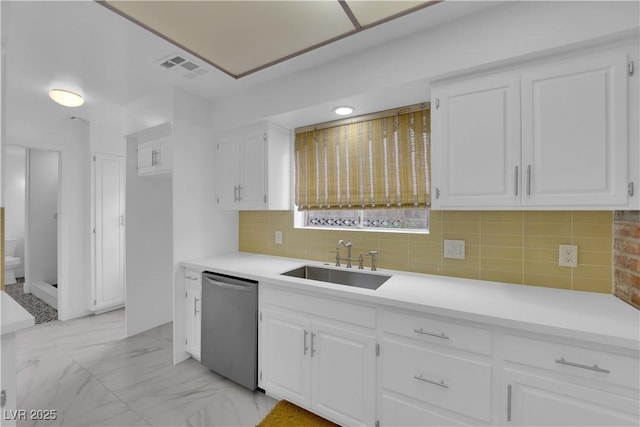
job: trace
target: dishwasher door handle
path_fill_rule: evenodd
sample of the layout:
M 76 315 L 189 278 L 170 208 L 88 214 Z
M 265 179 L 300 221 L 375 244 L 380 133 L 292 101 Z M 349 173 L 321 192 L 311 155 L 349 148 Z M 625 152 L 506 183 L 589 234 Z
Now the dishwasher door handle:
M 250 291 L 252 288 L 251 284 L 234 284 L 226 283 L 214 280 L 208 277 L 204 276 L 205 281 L 212 285 L 224 288 L 231 289 L 238 291 Z

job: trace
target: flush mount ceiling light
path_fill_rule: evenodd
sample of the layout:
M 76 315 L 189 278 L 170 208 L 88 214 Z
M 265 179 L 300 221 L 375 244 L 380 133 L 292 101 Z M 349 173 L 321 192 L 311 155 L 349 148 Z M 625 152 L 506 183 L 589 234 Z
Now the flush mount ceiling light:
M 354 112 L 355 109 L 353 107 L 347 106 L 340 106 L 333 109 L 334 113 L 341 116 L 348 115 Z
M 67 107 L 77 107 L 83 105 L 84 101 L 83 97 L 80 95 L 70 91 L 62 89 L 52 89 L 48 92 L 51 99 L 60 104 Z

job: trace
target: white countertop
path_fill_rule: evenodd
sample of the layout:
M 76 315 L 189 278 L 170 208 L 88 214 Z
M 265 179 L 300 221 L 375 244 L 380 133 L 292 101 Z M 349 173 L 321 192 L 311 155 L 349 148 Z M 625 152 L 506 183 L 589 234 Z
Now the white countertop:
M 0 315 L 1 333 L 2 335 L 29 327 L 34 326 L 34 317 L 29 313 L 4 291 L 0 291 L 1 309 Z
M 302 265 L 327 266 L 321 262 L 237 252 L 182 262 L 183 266 L 200 271 L 208 270 L 270 283 L 293 289 L 304 290 L 367 302 L 447 316 L 504 327 L 512 327 L 538 333 L 545 333 L 568 338 L 581 339 L 636 350 L 640 349 L 640 312 L 612 295 L 529 286 L 386 270 L 379 270 L 375 273 L 393 276 L 376 290 L 365 289 L 279 275 L 284 272 Z

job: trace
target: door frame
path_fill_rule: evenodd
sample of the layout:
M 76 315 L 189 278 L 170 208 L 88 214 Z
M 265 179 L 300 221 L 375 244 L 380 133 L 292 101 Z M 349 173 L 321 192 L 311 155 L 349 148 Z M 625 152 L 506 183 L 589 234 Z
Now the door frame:
M 67 282 L 68 272 L 65 267 L 68 254 L 67 250 L 68 246 L 68 239 L 64 230 L 68 228 L 65 219 L 66 208 L 63 204 L 62 178 L 63 180 L 63 161 L 66 150 L 60 146 L 32 143 L 26 144 L 7 144 L 7 146 L 17 147 L 25 149 L 25 207 L 24 254 L 25 282 L 24 289 L 26 293 L 31 293 L 30 284 L 30 248 L 29 246 L 30 230 L 28 217 L 30 208 L 29 197 L 29 182 L 28 178 L 29 166 L 29 150 L 39 150 L 55 152 L 58 156 L 58 167 L 57 224 L 57 264 L 58 298 L 58 319 L 65 319 L 68 311 L 68 307 L 69 291 Z

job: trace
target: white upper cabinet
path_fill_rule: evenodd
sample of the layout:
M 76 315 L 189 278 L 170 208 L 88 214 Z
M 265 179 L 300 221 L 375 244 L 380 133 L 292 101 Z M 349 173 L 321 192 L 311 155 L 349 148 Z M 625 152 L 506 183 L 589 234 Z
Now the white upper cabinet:
M 523 204 L 533 206 L 570 205 L 624 206 L 627 202 L 628 171 L 627 166 L 628 135 L 627 128 L 627 59 L 624 53 L 600 54 L 573 58 L 561 62 L 545 64 L 525 70 L 522 74 L 522 167 L 525 172 Z
M 518 185 L 516 177 L 520 162 L 520 102 L 519 77 L 511 73 L 503 73 L 471 79 L 433 88 L 436 112 L 432 125 L 432 172 L 434 179 L 433 203 L 444 207 L 489 205 L 498 206 L 511 206 L 517 197 Z
M 220 208 L 238 210 L 287 210 L 290 204 L 289 176 L 290 166 L 290 132 L 268 123 L 259 124 L 236 129 L 219 134 L 217 138 L 217 203 Z
M 629 190 L 638 180 L 638 163 L 629 159 L 629 145 L 635 143 L 629 133 L 629 105 L 637 106 L 637 102 L 629 104 L 628 54 L 623 48 L 540 62 L 511 70 L 435 84 L 432 91 L 432 201 L 434 209 L 496 209 L 551 208 L 588 209 L 631 208 L 638 204 L 638 196 Z
M 138 176 L 146 176 L 170 173 L 172 169 L 173 158 L 172 141 L 169 137 L 138 144 Z

